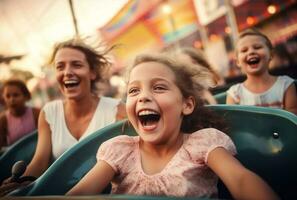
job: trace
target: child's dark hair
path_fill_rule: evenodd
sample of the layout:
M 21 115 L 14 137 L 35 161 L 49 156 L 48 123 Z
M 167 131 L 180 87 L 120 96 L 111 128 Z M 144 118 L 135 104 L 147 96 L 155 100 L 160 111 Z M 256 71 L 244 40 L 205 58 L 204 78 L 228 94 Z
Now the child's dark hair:
M 107 55 L 114 47 L 109 48 L 99 51 L 98 48 L 104 48 L 101 46 L 97 46 L 99 47 L 94 48 L 86 44 L 82 39 L 75 38 L 63 42 L 57 43 L 55 46 L 49 61 L 49 63 L 53 63 L 57 52 L 61 49 L 65 48 L 69 48 L 78 50 L 84 54 L 89 65 L 91 70 L 95 72 L 96 76 L 95 80 L 91 80 L 91 91 L 95 93 L 96 93 L 98 89 L 96 85 L 96 83 L 104 80 L 104 73 L 107 72 L 108 67 L 111 66 L 111 63 L 107 57 Z
M 9 79 L 4 82 L 2 86 L 2 91 L 5 87 L 10 86 L 14 86 L 18 87 L 27 99 L 28 100 L 32 99 L 31 98 L 31 94 L 26 85 L 22 80 L 16 79 Z
M 213 112 L 205 107 L 202 99 L 201 98 L 203 89 L 207 84 L 211 84 L 211 76 L 209 70 L 205 68 L 196 66 L 194 67 L 189 63 L 181 62 L 168 54 L 162 53 L 157 55 L 151 54 L 145 54 L 137 56 L 132 66 L 128 69 L 127 80 L 128 82 L 129 78 L 129 74 L 132 69 L 137 65 L 147 62 L 155 62 L 163 64 L 167 66 L 172 70 L 175 75 L 176 80 L 176 84 L 180 90 L 184 98 L 193 97 L 195 101 L 195 106 L 194 110 L 191 114 L 184 116 L 181 127 L 181 131 L 188 133 L 191 133 L 197 130 L 205 128 L 216 128 L 222 131 L 227 131 L 227 127 L 224 120 Z

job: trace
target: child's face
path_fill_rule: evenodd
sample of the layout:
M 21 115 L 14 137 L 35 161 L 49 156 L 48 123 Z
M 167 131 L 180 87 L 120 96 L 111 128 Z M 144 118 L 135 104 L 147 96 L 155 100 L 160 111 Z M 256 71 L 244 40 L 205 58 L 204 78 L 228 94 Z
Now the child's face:
M 72 98 L 70 99 L 78 98 L 91 91 L 91 80 L 95 80 L 95 73 L 91 70 L 89 65 L 84 54 L 80 51 L 75 49 L 69 48 L 63 48 L 58 50 L 55 56 L 54 60 L 54 64 L 56 71 L 56 78 L 59 84 L 62 94 L 67 98 Z
M 237 44 L 237 65 L 242 68 L 243 71 L 248 75 L 259 75 L 265 73 L 268 69 L 269 63 L 271 59 L 271 52 L 264 40 L 265 39 L 260 36 L 254 35 L 247 35 L 239 40 Z
M 145 62 L 147 63 L 142 63 L 134 67 L 131 72 L 127 90 L 127 99 L 126 106 L 128 117 L 133 126 L 136 130 L 143 141 L 155 144 L 162 144 L 166 143 L 180 134 L 180 128 L 183 116 L 192 112 L 193 108 L 192 99 L 188 100 L 184 99 L 180 90 L 175 83 L 175 75 L 171 69 L 165 65 L 155 62 Z
M 26 100 L 27 102 L 27 98 L 23 93 L 20 88 L 14 85 L 8 85 L 4 87 L 3 92 L 3 98 L 8 109 L 15 109 L 23 108 L 25 105 Z

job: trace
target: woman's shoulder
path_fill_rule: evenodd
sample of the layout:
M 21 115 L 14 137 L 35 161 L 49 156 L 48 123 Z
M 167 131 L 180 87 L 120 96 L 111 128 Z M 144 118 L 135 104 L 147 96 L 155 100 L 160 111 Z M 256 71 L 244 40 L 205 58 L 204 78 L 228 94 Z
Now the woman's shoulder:
M 107 112 L 109 115 L 107 116 L 114 117 L 115 117 L 116 121 L 121 120 L 126 118 L 126 113 L 125 104 L 119 99 L 117 99 L 109 97 L 101 96 L 99 106 L 103 112 Z
M 120 103 L 120 99 L 116 99 L 111 97 L 101 96 L 100 97 L 100 103 L 105 104 L 111 105 L 114 106 L 118 105 Z
M 63 101 L 59 99 L 58 99 L 56 100 L 55 100 L 45 103 L 44 107 L 43 105 L 43 110 L 47 110 L 49 109 L 60 108 L 62 105 L 63 107 Z
M 34 115 L 37 114 L 37 116 L 40 112 L 40 108 L 36 107 L 30 107 Z
M 48 102 L 43 106 L 42 111 L 47 122 L 49 123 L 53 123 L 57 122 L 59 123 L 61 122 L 61 118 L 64 116 L 63 105 L 63 101 L 61 100 L 54 100 L 49 102 Z
M 118 121 L 119 120 L 126 119 L 127 117 L 126 108 L 124 103 L 122 102 L 120 102 L 117 106 L 118 109 L 116 117 Z

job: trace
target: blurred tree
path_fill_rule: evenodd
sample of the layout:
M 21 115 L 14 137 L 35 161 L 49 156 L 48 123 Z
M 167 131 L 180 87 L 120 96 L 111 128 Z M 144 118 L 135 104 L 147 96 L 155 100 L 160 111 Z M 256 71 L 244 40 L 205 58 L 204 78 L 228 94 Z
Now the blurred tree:
M 12 61 L 14 60 L 18 60 L 22 59 L 24 55 L 20 55 L 10 56 L 5 56 L 0 54 L 0 63 L 3 63 L 8 64 Z

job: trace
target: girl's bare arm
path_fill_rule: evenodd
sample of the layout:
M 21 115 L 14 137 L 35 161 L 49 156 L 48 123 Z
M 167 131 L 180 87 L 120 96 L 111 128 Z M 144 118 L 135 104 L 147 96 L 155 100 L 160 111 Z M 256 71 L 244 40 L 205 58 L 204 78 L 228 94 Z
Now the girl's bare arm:
M 96 165 L 71 189 L 66 195 L 93 195 L 101 193 L 104 189 L 111 181 L 115 174 L 115 172 L 111 166 L 104 161 L 98 161 Z
M 258 200 L 256 199 L 263 200 L 274 200 L 279 199 L 272 189 L 271 189 L 266 182 L 257 175 L 244 167 L 238 160 L 229 153 L 226 149 L 219 147 L 210 152 L 208 158 L 208 165 L 220 178 L 224 183 L 235 199 L 244 199 L 251 200 L 249 199 Z
M 226 100 L 226 104 L 236 104 L 235 100 L 229 95 L 227 94 Z
M 125 104 L 121 102 L 122 103 L 119 103 L 117 107 L 118 111 L 117 112 L 116 119 L 117 121 L 122 120 L 126 118 L 127 118 L 126 110 L 125 105 Z
M 293 113 L 297 115 L 297 92 L 296 87 L 294 83 L 292 83 L 288 88 L 285 93 L 284 100 L 284 109 Z

